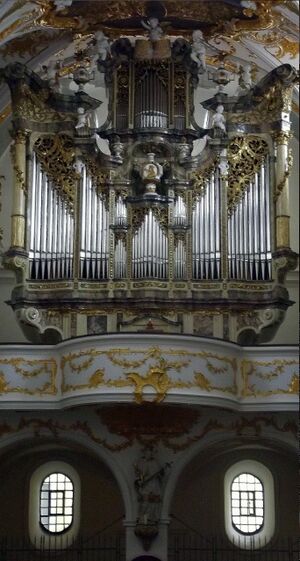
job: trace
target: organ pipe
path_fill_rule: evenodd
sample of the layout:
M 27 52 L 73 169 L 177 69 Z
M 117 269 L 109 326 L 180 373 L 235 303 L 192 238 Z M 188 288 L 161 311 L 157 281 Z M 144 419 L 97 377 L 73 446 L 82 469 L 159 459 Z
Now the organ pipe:
M 73 278 L 74 219 L 69 204 L 42 167 L 34 152 L 32 160 L 32 186 L 29 199 L 29 252 L 30 278 L 43 280 Z M 229 279 L 237 280 L 269 280 L 271 276 L 271 242 L 270 159 L 268 155 L 240 199 L 229 214 L 227 227 Z M 191 199 L 192 217 L 191 223 L 193 279 L 197 280 L 208 279 L 219 279 L 221 275 L 221 229 L 220 224 L 221 202 L 221 184 L 219 171 L 216 167 L 205 180 L 202 192 Z M 105 197 L 99 194 L 84 165 L 81 172 L 80 193 L 79 277 L 92 280 L 104 280 L 108 278 L 109 249 L 109 214 Z M 139 230 L 132 235 L 132 254 L 131 274 L 134 279 L 158 278 L 168 278 L 168 239 L 153 211 L 149 209 Z M 175 243 L 173 257 L 173 275 L 175 279 L 186 279 L 188 265 L 184 233 Z M 125 229 L 125 235 L 116 238 L 112 260 L 114 264 L 115 278 L 126 278 L 128 269 Z M 177 195 L 174 203 L 172 225 L 176 228 L 186 228 L 189 209 L 182 195 Z M 127 204 L 120 193 L 116 199 L 111 219 L 115 227 L 127 228 Z
M 221 244 L 220 235 L 220 181 L 218 169 L 216 169 L 205 182 L 205 186 L 201 195 L 197 196 L 193 210 L 192 221 L 192 247 L 193 269 L 193 279 L 214 279 L 220 277 L 220 248 Z
M 133 237 L 132 246 L 132 274 L 133 278 L 167 278 L 168 272 L 168 239 L 150 208 L 146 215 L 143 223 Z
M 252 280 L 269 280 L 271 277 L 271 243 L 270 220 L 270 186 L 269 182 L 270 172 L 270 159 L 268 155 L 260 168 L 260 169 L 255 175 L 249 186 L 229 217 L 228 222 L 229 271 L 231 279 Z
M 73 253 L 74 221 L 72 212 L 67 202 L 48 176 L 42 169 L 34 152 L 32 164 L 32 184 L 29 208 L 30 229 L 29 244 L 29 274 L 31 279 L 62 279 L 71 278 L 73 274 Z
M 80 274 L 81 278 L 87 278 L 93 280 L 102 280 L 108 278 L 108 267 L 109 251 L 108 247 L 109 237 L 109 213 L 106 207 L 104 198 L 98 194 L 91 177 L 87 174 L 85 166 L 83 166 L 81 188 L 81 227 L 80 250 Z

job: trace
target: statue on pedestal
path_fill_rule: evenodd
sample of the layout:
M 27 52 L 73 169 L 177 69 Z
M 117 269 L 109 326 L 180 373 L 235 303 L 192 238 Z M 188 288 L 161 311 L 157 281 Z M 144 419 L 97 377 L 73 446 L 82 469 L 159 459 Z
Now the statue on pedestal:
M 158 41 L 162 38 L 164 33 L 162 28 L 160 27 L 158 18 L 153 17 L 148 18 L 148 23 L 142 20 L 141 21 L 142 26 L 149 31 L 149 40 L 153 42 Z
M 224 110 L 224 106 L 220 104 L 221 105 L 217 105 L 216 112 L 213 116 L 212 120 L 212 124 L 213 128 L 220 129 L 225 133 L 226 133 L 226 120 L 224 115 L 223 114 Z
M 192 45 L 191 58 L 197 64 L 198 68 L 198 72 L 204 73 L 206 69 L 206 48 L 203 39 L 203 34 L 201 30 L 195 30 L 192 35 L 193 41 Z

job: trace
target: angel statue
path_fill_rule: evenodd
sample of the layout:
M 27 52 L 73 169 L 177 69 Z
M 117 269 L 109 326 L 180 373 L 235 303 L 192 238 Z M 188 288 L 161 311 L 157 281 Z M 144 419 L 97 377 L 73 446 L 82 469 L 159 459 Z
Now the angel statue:
M 110 44 L 107 36 L 100 30 L 95 33 L 95 43 L 92 47 L 90 51 L 91 66 L 93 70 L 93 68 L 97 68 L 97 64 L 98 60 L 104 61 L 107 57 L 110 52 Z
M 75 127 L 77 130 L 81 128 L 84 128 L 87 124 L 87 115 L 83 107 L 78 107 L 77 111 L 78 115 L 78 119 L 76 124 Z
M 193 42 L 191 46 L 192 48 L 191 55 L 190 55 L 192 60 L 197 63 L 199 72 L 202 71 L 203 73 L 206 69 L 206 48 L 203 39 L 203 34 L 201 30 L 195 30 L 192 35 Z
M 224 132 L 226 132 L 226 120 L 224 115 L 223 114 L 224 110 L 224 106 L 220 104 L 221 105 L 217 105 L 216 112 L 213 116 L 212 121 L 212 126 L 215 128 L 220 129 Z
M 252 69 L 250 64 L 246 64 L 245 66 L 241 66 L 240 69 L 239 85 L 241 90 L 250 90 L 252 86 Z
M 149 37 L 151 42 L 159 41 L 162 37 L 164 32 L 163 31 L 159 24 L 159 20 L 158 19 L 154 17 L 150 17 L 148 20 L 148 24 L 142 20 L 141 21 L 142 26 L 147 30 L 149 31 Z

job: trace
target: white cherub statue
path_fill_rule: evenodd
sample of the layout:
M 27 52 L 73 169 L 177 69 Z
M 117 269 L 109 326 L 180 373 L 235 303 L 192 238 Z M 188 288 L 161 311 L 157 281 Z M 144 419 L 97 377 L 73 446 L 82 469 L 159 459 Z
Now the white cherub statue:
M 54 0 L 54 3 L 56 12 L 62 11 L 63 10 L 67 7 L 70 7 L 72 4 L 73 0 Z
M 95 34 L 95 38 L 96 42 L 93 46 L 90 51 L 91 59 L 91 67 L 93 68 L 97 67 L 97 62 L 99 59 L 103 61 L 107 58 L 107 56 L 110 51 L 110 44 L 107 36 L 101 31 L 97 31 Z
M 85 127 L 87 123 L 87 116 L 85 112 L 83 107 L 79 107 L 77 111 L 78 115 L 78 118 L 75 128 L 78 129 Z
M 104 61 L 107 57 L 107 55 L 110 51 L 110 44 L 107 36 L 101 31 L 97 31 L 95 34 L 96 43 L 96 47 L 98 52 L 99 58 Z
M 190 55 L 192 60 L 197 63 L 199 71 L 201 70 L 204 71 L 206 70 L 206 48 L 203 39 L 203 34 L 201 30 L 195 30 L 192 35 L 192 39 L 193 39 L 191 55 Z
M 163 31 L 159 24 L 159 20 L 158 19 L 154 17 L 150 17 L 148 20 L 148 24 L 142 20 L 141 21 L 142 26 L 149 31 L 149 37 L 152 42 L 157 41 L 161 39 L 163 35 Z
M 251 73 L 252 69 L 250 64 L 246 64 L 245 66 L 240 66 L 240 70 L 239 85 L 241 90 L 250 90 L 252 86 L 252 78 Z
M 224 110 L 224 106 L 220 104 L 216 107 L 216 112 L 213 116 L 212 121 L 212 126 L 215 128 L 221 129 L 222 131 L 226 132 L 226 120 L 224 115 L 223 114 Z

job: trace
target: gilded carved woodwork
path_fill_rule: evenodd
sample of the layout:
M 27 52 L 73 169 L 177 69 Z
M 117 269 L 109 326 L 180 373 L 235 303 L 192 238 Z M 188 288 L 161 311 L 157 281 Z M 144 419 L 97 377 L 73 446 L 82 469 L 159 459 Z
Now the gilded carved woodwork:
M 260 137 L 250 136 L 237 136 L 230 141 L 228 148 L 229 171 L 228 176 L 228 211 L 232 213 L 238 202 L 242 199 L 245 192 L 249 187 L 251 182 L 255 178 L 255 173 L 259 171 L 269 150 L 267 142 Z
M 42 166 L 43 170 L 53 182 L 54 185 L 58 192 L 67 203 L 73 209 L 76 194 L 77 184 L 79 178 L 77 173 L 74 169 L 75 159 L 75 151 L 74 146 L 70 138 L 66 135 L 47 136 L 41 137 L 35 142 L 34 149 L 37 155 L 38 159 Z
M 24 82 L 18 89 L 13 107 L 13 113 L 14 117 L 24 119 L 31 121 L 41 122 L 45 123 L 55 121 L 65 120 L 66 116 L 53 109 L 46 103 L 50 93 L 46 89 L 36 93 Z

